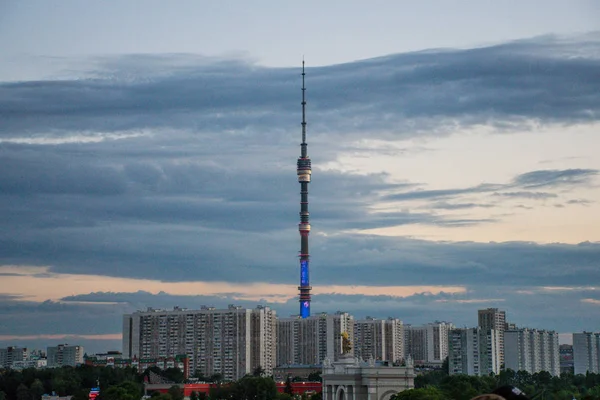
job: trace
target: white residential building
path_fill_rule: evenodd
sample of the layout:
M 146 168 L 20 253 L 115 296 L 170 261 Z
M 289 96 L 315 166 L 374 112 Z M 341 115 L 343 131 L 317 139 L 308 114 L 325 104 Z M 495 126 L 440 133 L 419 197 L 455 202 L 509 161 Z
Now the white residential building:
M 404 325 L 402 321 L 398 319 L 390 317 L 385 322 L 386 354 L 384 360 L 394 362 L 403 361 L 405 356 L 404 341 Z
M 353 333 L 354 317 L 344 312 L 338 312 L 334 314 L 323 313 L 306 318 L 294 317 L 280 319 L 277 323 L 277 365 L 313 365 L 322 364 L 325 359 L 333 361 L 338 359 L 342 351 L 342 343 L 341 334 L 347 332 L 352 343 L 354 343 Z
M 486 308 L 488 309 L 478 310 L 478 326 L 484 330 L 488 330 L 492 329 L 496 331 L 500 345 L 499 350 L 501 365 L 505 363 L 504 358 L 504 332 L 507 328 L 506 315 L 505 311 L 502 311 L 497 308 Z
M 489 375 L 491 373 L 498 374 L 501 368 L 499 356 L 499 339 L 495 330 L 487 330 L 477 327 L 478 328 L 460 329 L 454 329 L 450 330 L 448 338 L 448 351 L 449 375 L 462 374 L 481 376 Z
M 385 320 L 368 317 L 363 320 L 358 320 L 354 322 L 354 355 L 360 360 L 367 360 L 371 359 L 376 360 L 384 360 L 386 356 L 386 337 Z
M 47 347 L 47 366 L 50 367 L 75 366 L 83 364 L 84 348 L 83 346 L 75 345 L 61 344 L 56 346 Z
M 398 362 L 402 360 L 404 356 L 404 328 L 401 320 L 390 318 L 385 320 L 368 317 L 363 320 L 356 320 L 354 323 L 354 355 L 361 360 L 382 360 L 394 362 Z
M 406 325 L 404 328 L 404 351 L 406 357 L 410 356 L 414 361 L 415 365 L 430 364 L 441 364 L 448 355 L 448 331 L 454 328 L 453 323 L 435 321 L 437 322 L 419 326 Z
M 573 333 L 573 352 L 574 374 L 586 374 L 586 372 L 595 373 L 600 373 L 600 333 L 584 332 L 582 333 Z
M 246 309 L 231 305 L 226 309 L 216 309 L 212 307 L 203 307 L 199 310 L 189 310 L 177 307 L 173 310 L 156 310 L 151 308 L 144 312 L 140 311 L 123 316 L 123 355 L 128 358 L 166 358 L 186 354 L 190 360 L 190 375 L 198 371 L 207 376 L 219 373 L 226 379 L 238 379 L 251 372 L 259 366 L 263 368 L 267 374 L 271 374 L 276 360 L 276 312 L 270 308 L 260 306 L 255 309 Z
M 524 328 L 516 329 L 504 331 L 504 360 L 506 369 L 511 369 L 515 371 L 523 370 L 532 374 L 542 371 L 546 371 L 555 376 L 560 376 L 559 341 L 557 332 Z

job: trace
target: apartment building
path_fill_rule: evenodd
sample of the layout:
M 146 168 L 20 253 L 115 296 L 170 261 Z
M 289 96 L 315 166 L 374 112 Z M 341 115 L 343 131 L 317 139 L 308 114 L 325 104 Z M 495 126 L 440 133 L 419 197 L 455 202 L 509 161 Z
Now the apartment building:
M 448 351 L 449 375 L 460 374 L 464 374 L 478 376 L 485 376 L 491 373 L 498 374 L 501 368 L 499 356 L 499 341 L 496 330 L 487 330 L 477 327 L 478 328 L 453 329 L 449 331 L 448 338 Z
M 27 348 L 24 348 L 15 346 L 11 346 L 6 348 L 0 348 L 0 367 L 5 368 L 13 368 L 13 363 L 26 361 L 28 358 L 28 352 Z
M 217 373 L 230 380 L 238 379 L 260 366 L 264 369 L 266 373 L 271 374 L 276 360 L 276 312 L 270 308 L 260 306 L 255 309 L 246 309 L 231 304 L 227 309 L 217 309 L 213 307 L 203 307 L 199 310 L 191 310 L 177 307 L 172 310 L 158 310 L 150 308 L 146 311 L 140 311 L 123 316 L 123 353 L 126 358 L 151 359 L 174 357 L 185 354 L 190 360 L 190 374 L 198 371 L 204 375 L 209 376 Z
M 600 333 L 583 332 L 581 333 L 573 333 L 573 358 L 574 374 L 598 373 L 600 372 Z
M 557 332 L 552 331 L 523 328 L 504 331 L 504 361 L 506 369 L 511 369 L 515 371 L 523 370 L 532 374 L 542 371 L 546 371 L 555 376 L 560 376 L 559 338 Z
M 56 346 L 47 347 L 47 366 L 50 367 L 75 366 L 83 364 L 84 348 L 85 347 L 77 345 L 60 344 Z
M 502 311 L 497 308 L 486 308 L 488 309 L 478 310 L 478 326 L 484 330 L 492 330 L 496 331 L 500 345 L 499 350 L 501 366 L 505 363 L 504 358 L 504 332 L 507 328 L 506 315 L 505 311 Z
M 280 319 L 277 323 L 277 365 L 310 365 L 321 364 L 326 359 L 337 361 L 342 351 L 342 341 L 341 334 L 347 332 L 352 343 L 354 343 L 354 317 L 344 312 L 338 312 L 334 314 L 323 313 L 304 318 L 298 316 Z
M 453 323 L 436 321 L 436 322 L 420 326 L 414 326 L 408 325 L 404 326 L 404 348 L 405 356 L 413 359 L 415 365 L 430 364 L 436 364 L 440 365 L 448 355 L 448 332 L 454 328 Z
M 356 320 L 354 323 L 354 353 L 357 358 L 364 360 L 383 360 L 395 362 L 401 361 L 404 356 L 404 331 L 402 321 L 392 318 L 385 320 L 368 317 L 363 320 Z

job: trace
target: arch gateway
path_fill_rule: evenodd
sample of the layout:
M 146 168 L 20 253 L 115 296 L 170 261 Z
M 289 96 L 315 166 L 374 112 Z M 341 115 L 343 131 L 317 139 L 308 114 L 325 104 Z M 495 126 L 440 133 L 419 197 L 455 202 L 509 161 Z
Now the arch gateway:
M 388 400 L 393 395 L 401 391 L 414 388 L 414 367 L 411 360 L 407 360 L 406 366 L 393 366 L 387 362 L 376 362 L 370 359 L 368 362 L 360 361 L 349 354 L 343 354 L 339 360 L 332 363 L 326 359 L 323 364 L 322 376 L 323 386 L 323 400 Z

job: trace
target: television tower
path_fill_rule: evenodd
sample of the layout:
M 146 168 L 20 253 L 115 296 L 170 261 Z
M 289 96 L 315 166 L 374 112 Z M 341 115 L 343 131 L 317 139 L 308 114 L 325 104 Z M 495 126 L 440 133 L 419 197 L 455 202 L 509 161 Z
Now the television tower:
M 310 228 L 308 206 L 308 185 L 311 180 L 311 160 L 307 154 L 306 131 L 306 119 L 305 80 L 304 59 L 302 65 L 302 131 L 301 154 L 297 162 L 297 170 L 298 180 L 301 186 L 300 217 L 299 230 L 301 239 L 300 262 L 300 282 L 299 291 L 300 313 L 301 318 L 306 318 L 310 316 L 311 289 L 309 277 L 309 256 L 308 237 L 310 232 Z

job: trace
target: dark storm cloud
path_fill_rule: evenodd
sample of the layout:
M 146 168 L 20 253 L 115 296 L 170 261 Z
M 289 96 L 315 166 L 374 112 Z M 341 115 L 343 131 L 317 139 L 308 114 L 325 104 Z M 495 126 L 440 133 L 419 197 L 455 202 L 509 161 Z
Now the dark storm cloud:
M 451 129 L 457 125 L 495 124 L 504 129 L 528 119 L 568 123 L 597 121 L 600 109 L 600 59 L 592 56 L 600 51 L 598 35 L 588 35 L 572 42 L 548 37 L 476 49 L 429 51 L 401 54 L 338 65 L 308 68 L 309 102 L 315 132 L 344 134 L 390 131 L 394 135 L 412 135 L 424 129 Z M 5 83 L 0 85 L 0 135 L 7 137 L 66 132 L 106 132 L 145 128 L 181 128 L 203 133 L 228 130 L 239 131 L 251 128 L 264 137 L 275 137 L 297 120 L 298 69 L 261 67 L 240 61 L 206 60 L 178 65 L 179 54 L 161 57 L 130 56 L 112 59 L 100 70 L 90 71 L 94 79 Z M 575 51 L 581 52 L 577 58 L 570 55 Z

